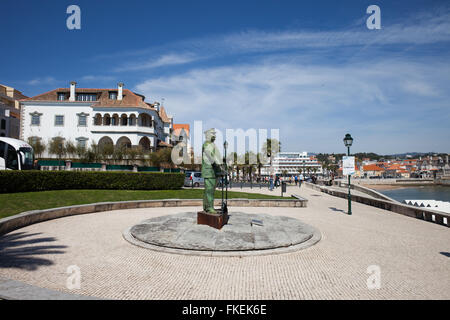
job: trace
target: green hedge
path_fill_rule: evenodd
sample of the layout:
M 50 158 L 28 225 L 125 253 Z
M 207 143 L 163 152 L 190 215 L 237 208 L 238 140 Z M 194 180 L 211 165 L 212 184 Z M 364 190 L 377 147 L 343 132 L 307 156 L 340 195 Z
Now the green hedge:
M 143 173 L 129 172 L 95 172 L 57 171 L 18 171 L 2 170 L 0 173 L 0 193 L 6 193 L 53 190 L 76 189 L 110 189 L 133 190 L 159 190 L 178 189 L 182 187 L 184 182 L 184 174 L 178 173 L 142 172 Z

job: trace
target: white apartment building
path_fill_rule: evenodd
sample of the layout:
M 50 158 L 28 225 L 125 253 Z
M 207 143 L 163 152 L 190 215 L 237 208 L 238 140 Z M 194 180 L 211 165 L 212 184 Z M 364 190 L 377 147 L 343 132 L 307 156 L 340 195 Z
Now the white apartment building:
M 173 125 L 173 118 L 167 115 L 163 106 L 156 102 L 152 104 L 145 102 L 144 96 L 123 88 L 123 83 L 119 83 L 116 89 L 96 89 L 76 88 L 76 82 L 71 82 L 70 88 L 59 88 L 21 101 L 22 105 L 21 116 L 21 139 L 26 141 L 30 136 L 34 139 L 41 139 L 47 143 L 56 137 L 62 137 L 67 141 L 71 141 L 81 146 L 89 147 L 92 143 L 96 143 L 100 147 L 106 144 L 112 144 L 116 146 L 141 146 L 146 150 L 154 150 L 158 147 L 170 147 L 170 137 Z
M 286 171 L 286 176 L 292 176 L 299 175 L 299 169 L 301 169 L 303 174 L 313 174 L 320 175 L 323 173 L 321 165 L 315 156 L 311 156 L 306 152 L 279 152 L 272 161 L 272 170 L 270 164 L 264 165 L 261 169 L 261 175 L 266 176 L 271 175 L 271 171 L 273 175 L 283 175 L 283 172 Z

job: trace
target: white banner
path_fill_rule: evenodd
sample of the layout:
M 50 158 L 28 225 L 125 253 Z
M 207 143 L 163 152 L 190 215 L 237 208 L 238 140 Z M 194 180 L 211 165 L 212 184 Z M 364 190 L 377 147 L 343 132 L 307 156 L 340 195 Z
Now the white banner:
M 343 175 L 351 175 L 355 173 L 355 157 L 353 156 L 344 156 L 343 159 Z

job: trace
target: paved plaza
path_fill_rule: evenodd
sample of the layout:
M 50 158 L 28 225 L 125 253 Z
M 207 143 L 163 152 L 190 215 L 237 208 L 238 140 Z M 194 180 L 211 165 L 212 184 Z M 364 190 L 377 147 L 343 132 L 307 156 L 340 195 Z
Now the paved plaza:
M 353 216 L 346 215 L 347 201 L 303 187 L 288 187 L 288 195 L 295 193 L 309 200 L 307 208 L 242 208 L 231 207 L 230 211 L 252 214 L 266 214 L 295 218 L 318 229 L 323 237 L 315 245 L 299 251 L 272 255 L 231 257 L 191 256 L 156 251 L 136 246 L 126 241 L 121 234 L 124 230 L 145 220 L 163 215 L 197 211 L 202 208 L 188 207 L 156 208 L 121 210 L 66 217 L 29 226 L 0 237 L 0 277 L 18 280 L 32 285 L 70 293 L 113 299 L 450 299 L 450 233 L 448 227 L 427 222 L 357 203 L 353 203 Z M 81 273 L 81 285 L 79 289 L 68 289 L 66 285 L 69 275 L 66 270 L 71 266 L 78 266 Z M 381 281 L 379 289 L 369 289 L 367 283 L 374 266 L 380 270 Z M 245 189 L 241 191 L 275 194 L 279 194 L 279 189 L 272 192 L 265 189 Z

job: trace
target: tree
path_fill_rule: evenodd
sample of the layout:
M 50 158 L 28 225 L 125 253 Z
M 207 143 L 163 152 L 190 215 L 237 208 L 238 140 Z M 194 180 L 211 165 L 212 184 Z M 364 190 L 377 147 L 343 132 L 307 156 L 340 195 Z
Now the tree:
M 140 146 L 139 147 L 135 147 L 127 148 L 125 150 L 125 154 L 127 161 L 127 165 L 129 160 L 131 160 L 133 163 L 138 156 L 141 152 L 140 150 L 142 149 Z
M 126 147 L 122 146 L 116 146 L 114 149 L 113 154 L 113 158 L 114 162 L 119 162 L 119 163 L 124 159 L 126 151 Z
M 111 158 L 114 153 L 114 145 L 111 143 L 107 143 L 99 147 L 99 153 L 104 161 L 106 161 Z
M 71 140 L 67 141 L 65 146 L 66 152 L 72 159 L 77 153 L 77 147 Z
M 171 158 L 171 149 L 167 148 L 162 148 L 158 150 L 157 151 L 150 154 L 150 158 L 153 165 L 159 167 L 173 167 L 173 164 Z
M 61 159 L 66 153 L 65 143 L 64 138 L 60 137 L 55 137 L 50 141 L 49 146 L 49 153 L 55 155 L 61 160 Z
M 260 180 L 261 178 L 261 169 L 264 163 L 263 164 L 264 155 L 263 157 L 262 153 L 258 153 L 257 156 L 257 160 L 258 176 Z
M 275 155 L 281 151 L 281 143 L 276 139 L 266 139 L 266 142 L 263 144 L 262 149 L 262 153 L 264 158 L 262 159 L 264 163 L 270 163 L 270 174 L 272 174 L 272 162 Z
M 41 158 L 42 154 L 46 149 L 46 145 L 43 143 L 41 138 L 31 137 L 29 137 L 28 140 L 29 145 L 32 146 L 36 158 Z
M 279 152 L 281 151 L 281 143 L 276 139 L 267 139 L 265 143 L 264 143 L 262 147 L 262 151 L 263 155 L 271 160 L 272 160 L 275 155 Z
M 92 143 L 89 149 L 86 153 L 86 155 L 85 155 L 87 159 L 92 159 L 88 162 L 98 161 L 102 158 L 101 157 L 99 146 L 95 143 Z
M 80 159 L 85 162 L 87 153 L 88 152 L 85 147 L 81 146 L 82 145 L 77 145 L 75 151 L 76 154 L 79 160 Z

